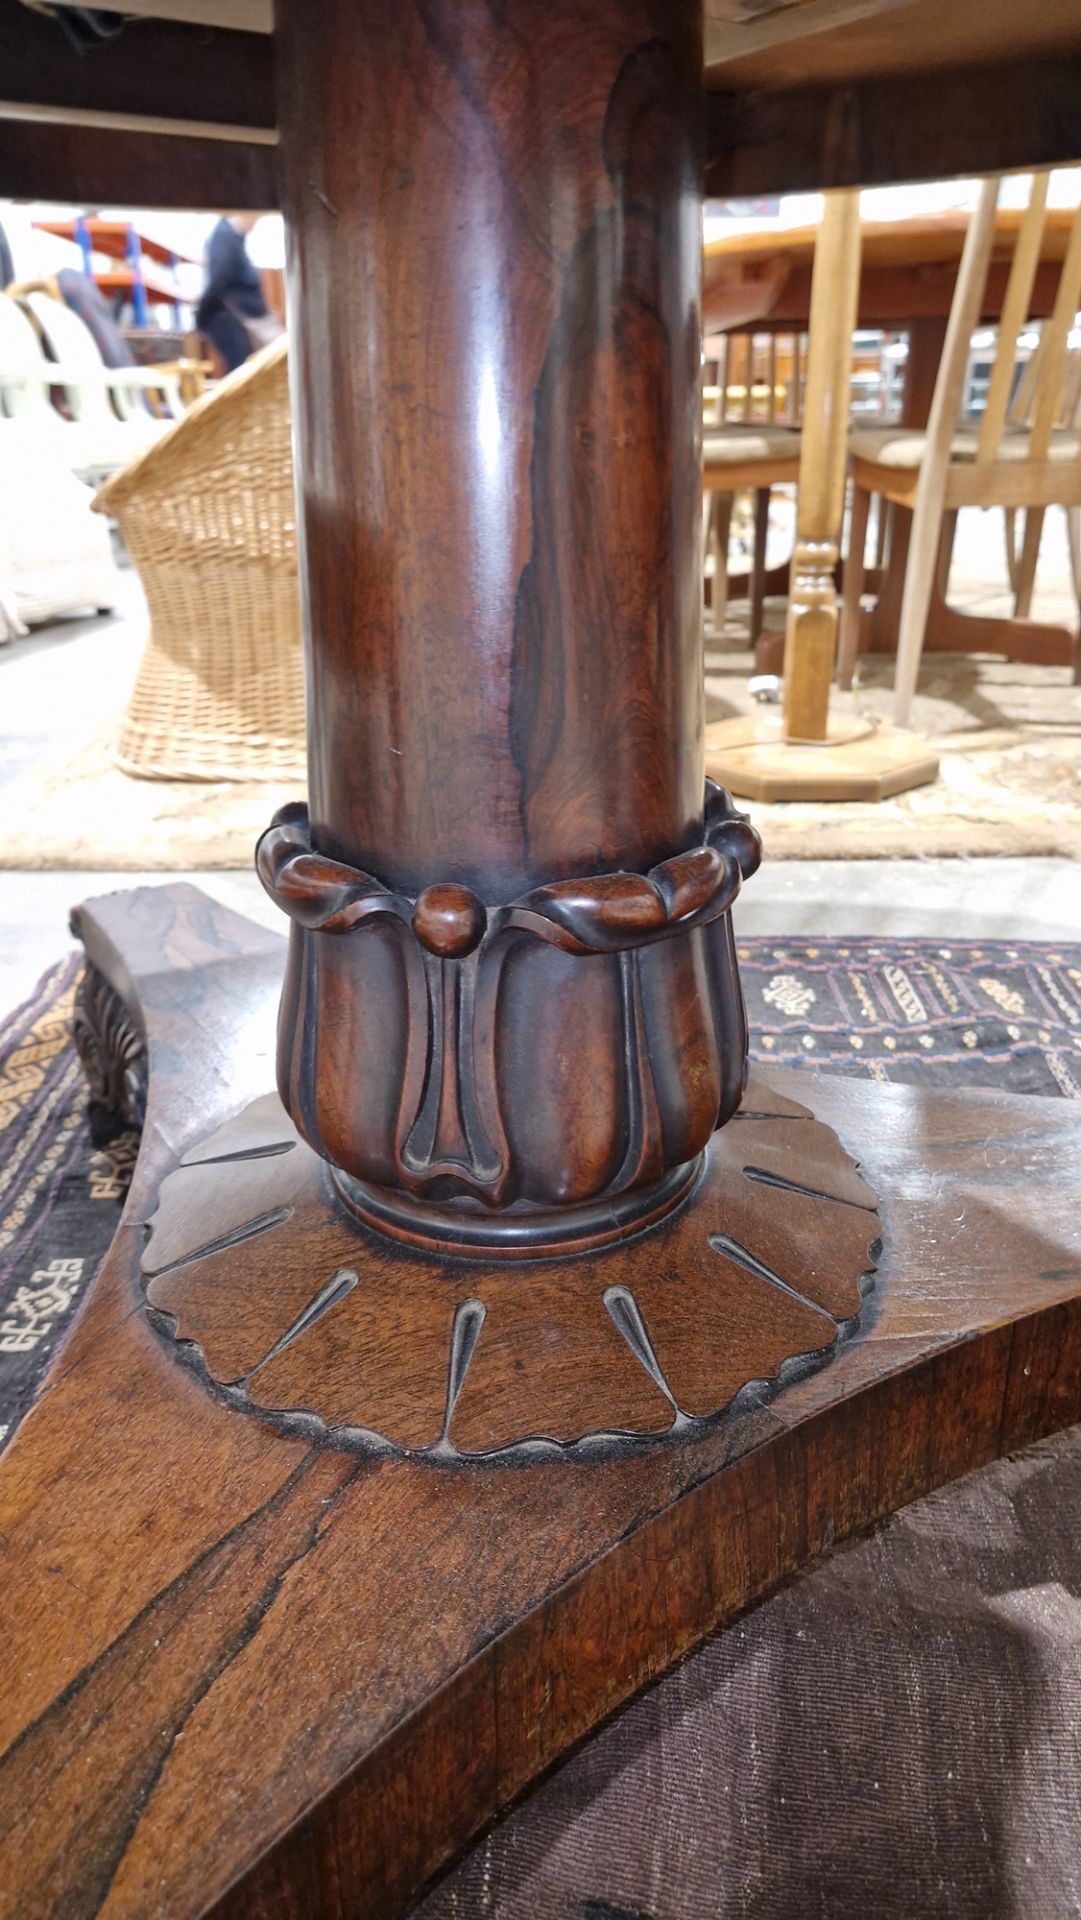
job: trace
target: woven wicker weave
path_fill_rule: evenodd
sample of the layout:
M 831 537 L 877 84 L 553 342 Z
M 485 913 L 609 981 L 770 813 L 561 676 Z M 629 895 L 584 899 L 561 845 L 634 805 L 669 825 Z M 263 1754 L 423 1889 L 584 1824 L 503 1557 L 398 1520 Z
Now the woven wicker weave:
M 193 406 L 155 445 L 103 485 L 94 501 L 98 510 L 115 517 L 143 582 L 152 629 L 114 753 L 124 771 L 150 778 L 255 780 L 304 776 L 304 696 L 286 346 L 284 339 L 265 349 Z

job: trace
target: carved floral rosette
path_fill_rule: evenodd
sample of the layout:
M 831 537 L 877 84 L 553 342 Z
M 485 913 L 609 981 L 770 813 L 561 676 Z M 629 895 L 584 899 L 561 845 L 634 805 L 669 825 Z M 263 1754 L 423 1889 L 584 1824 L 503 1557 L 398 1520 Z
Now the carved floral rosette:
M 489 907 L 461 884 L 433 884 L 414 900 L 390 890 L 371 875 L 319 855 L 312 847 L 306 807 L 286 806 L 260 841 L 256 861 L 262 883 L 293 922 L 277 1044 L 279 1093 L 299 1133 L 338 1171 L 340 1191 L 370 1220 L 373 1194 L 419 1203 L 451 1220 L 502 1219 L 514 1239 L 514 1218 L 592 1211 L 614 1231 L 623 1217 L 643 1218 L 629 1196 L 669 1195 L 671 1204 L 688 1185 L 711 1133 L 733 1115 L 744 1087 L 747 1053 L 746 1023 L 729 913 L 740 884 L 759 864 L 759 837 L 712 782 L 707 788 L 704 844 L 642 873 L 623 872 L 541 886 L 507 905 Z

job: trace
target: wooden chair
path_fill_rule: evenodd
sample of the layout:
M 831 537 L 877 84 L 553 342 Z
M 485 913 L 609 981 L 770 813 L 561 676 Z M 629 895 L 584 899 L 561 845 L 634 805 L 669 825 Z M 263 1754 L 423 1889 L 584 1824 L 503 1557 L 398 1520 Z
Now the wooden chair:
M 778 421 L 777 336 L 770 335 L 764 378 L 756 380 L 754 336 L 735 333 L 725 336 L 713 420 L 706 420 L 703 442 L 704 529 L 706 574 L 712 576 L 711 610 L 718 633 L 723 627 L 728 594 L 728 554 L 735 495 L 749 490 L 754 495 L 754 531 L 749 587 L 751 640 L 755 643 L 760 635 L 767 581 L 766 555 L 771 489 L 776 485 L 797 483 L 799 468 L 799 342 L 794 349 L 794 372 L 788 392 L 788 421 Z M 742 385 L 735 383 L 736 358 L 742 352 L 744 361 Z M 737 407 L 741 417 L 736 421 L 728 416 Z M 764 418 L 751 417 L 759 404 Z
M 949 516 L 966 505 L 1028 510 L 1017 578 L 1020 602 L 1031 588 L 1044 510 L 1050 505 L 1081 506 L 1081 436 L 1075 428 L 1056 425 L 1067 397 L 1068 338 L 1081 297 L 1081 207 L 1074 218 L 1052 314 L 1042 329 L 1029 421 L 1011 419 L 1011 403 L 1017 391 L 1017 352 L 1040 255 L 1048 182 L 1047 172 L 1034 174 L 1028 206 L 1018 228 L 985 408 L 977 425 L 959 421 L 972 334 L 979 322 L 992 246 L 1001 176 L 985 180 L 967 233 L 927 430 L 859 429 L 850 436 L 854 493 L 845 585 L 839 669 L 842 685 L 850 685 L 858 648 L 864 548 L 871 495 L 914 510 L 899 629 L 894 714 L 898 726 L 909 718 L 933 593 L 948 556 Z
M 797 497 L 796 536 L 792 560 L 784 648 L 783 715 L 759 711 L 711 723 L 706 729 L 706 768 L 710 776 L 741 797 L 760 800 L 880 800 L 936 777 L 938 761 L 913 734 L 828 711 L 837 649 L 838 612 L 835 573 L 838 564 L 845 499 L 849 405 L 860 270 L 860 209 L 857 189 L 828 193 L 815 254 L 810 303 L 811 320 Z
M 1005 511 L 1006 557 L 1015 617 L 1025 619 L 1030 614 L 1045 513 L 1042 507 L 1022 511 L 1010 505 Z M 1077 429 L 1081 424 L 1081 353 L 1073 347 L 1067 353 L 1056 425 Z M 1021 373 L 1010 409 L 1011 420 L 1032 427 L 1034 417 L 1041 342 Z M 1069 505 L 1064 511 L 1074 593 L 1081 606 L 1081 510 Z
M 123 770 L 150 778 L 244 780 L 303 778 L 305 713 L 286 341 L 282 339 L 252 358 L 191 408 L 152 448 L 100 488 L 94 505 L 116 519 L 142 579 L 151 618 L 151 631 L 114 755 Z

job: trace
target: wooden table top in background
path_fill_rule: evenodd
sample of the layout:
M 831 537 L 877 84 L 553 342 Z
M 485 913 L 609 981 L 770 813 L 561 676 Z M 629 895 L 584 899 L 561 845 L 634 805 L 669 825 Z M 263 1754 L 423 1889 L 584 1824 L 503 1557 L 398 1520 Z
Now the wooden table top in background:
M 707 332 L 762 322 L 766 329 L 808 324 L 811 274 L 818 227 L 810 224 L 784 229 L 776 225 L 719 236 L 704 248 L 704 322 Z M 917 318 L 947 317 L 970 212 L 953 208 L 891 220 L 870 220 L 861 224 L 860 324 L 901 324 Z M 1074 214 L 1071 208 L 1049 209 L 1031 311 L 1036 318 L 1050 312 Z M 995 246 L 985 302 L 985 319 L 997 318 L 1022 211 L 1000 207 L 995 220 Z
M 895 219 L 864 220 L 861 224 L 861 256 L 871 266 L 958 264 L 972 211 L 961 207 L 908 215 Z M 751 258 L 782 254 L 794 264 L 812 265 L 819 228 L 817 222 L 786 228 L 774 225 L 717 236 L 705 245 L 706 279 L 708 285 L 711 263 L 736 257 Z M 1040 258 L 1047 261 L 1060 261 L 1064 258 L 1073 216 L 1072 207 L 1054 207 L 1047 212 Z M 1022 217 L 1022 208 L 1000 207 L 995 216 L 994 257 L 1009 259 Z

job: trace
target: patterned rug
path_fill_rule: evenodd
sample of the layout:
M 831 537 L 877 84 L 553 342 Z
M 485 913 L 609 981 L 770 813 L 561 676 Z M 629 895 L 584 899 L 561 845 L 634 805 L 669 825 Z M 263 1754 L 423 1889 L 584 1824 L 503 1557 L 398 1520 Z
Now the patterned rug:
M 89 1102 L 83 1074 L 72 1043 L 73 1000 L 82 968 L 81 956 L 73 954 L 46 972 L 30 999 L 0 1024 L 0 1449 L 26 1410 L 49 1357 L 114 1237 L 139 1139 Z
M 832 939 L 815 942 L 756 939 L 739 944 L 755 1061 L 839 1072 L 870 1078 L 1081 1098 L 1081 945 L 995 942 L 947 946 L 917 941 Z M 136 1152 L 138 1138 L 90 1103 L 71 1039 L 72 1011 L 82 960 L 74 953 L 46 972 L 30 1000 L 0 1024 L 0 1448 L 29 1406 L 48 1359 L 112 1241 Z

